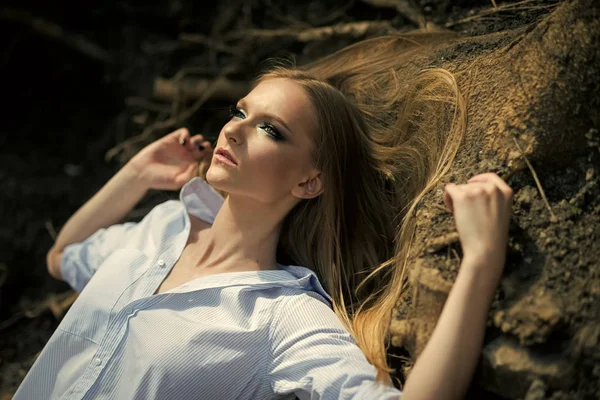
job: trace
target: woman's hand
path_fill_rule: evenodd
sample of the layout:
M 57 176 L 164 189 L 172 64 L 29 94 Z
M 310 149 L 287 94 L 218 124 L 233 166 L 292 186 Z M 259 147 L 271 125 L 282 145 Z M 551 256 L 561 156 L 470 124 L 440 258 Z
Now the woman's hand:
M 512 210 L 513 190 L 496 173 L 483 173 L 472 177 L 464 184 L 457 185 L 449 182 L 445 187 L 444 202 L 454 216 L 463 252 L 465 258 L 480 261 L 479 265 L 485 265 L 496 278 L 500 278 L 504 265 L 508 235 L 508 231 Z
M 126 167 L 132 169 L 136 175 L 149 189 L 164 190 L 178 190 L 188 181 L 197 175 L 198 162 L 207 157 L 212 157 L 213 150 L 210 142 L 204 140 L 201 134 L 190 137 L 189 131 L 185 128 L 181 128 L 165 136 L 146 146 L 127 163 Z M 202 150 L 197 146 L 204 146 Z

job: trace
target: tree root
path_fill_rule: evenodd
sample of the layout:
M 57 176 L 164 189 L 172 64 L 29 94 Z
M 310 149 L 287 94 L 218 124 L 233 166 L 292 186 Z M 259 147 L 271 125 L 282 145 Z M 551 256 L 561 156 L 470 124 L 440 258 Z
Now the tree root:
M 307 42 L 323 40 L 335 37 L 347 37 L 356 39 L 369 34 L 388 34 L 396 32 L 396 29 L 392 27 L 389 21 L 362 21 L 323 27 L 313 28 L 303 30 L 291 29 L 277 29 L 273 30 L 251 29 L 243 31 L 241 33 L 230 36 L 229 39 L 240 39 L 246 37 L 251 37 L 264 40 L 281 38 L 295 40 L 299 42 Z
M 181 96 L 187 99 L 193 99 L 200 98 L 210 87 L 212 92 L 211 99 L 232 100 L 236 100 L 244 96 L 250 88 L 250 84 L 245 81 L 234 81 L 227 79 L 214 80 L 204 79 L 188 79 L 181 81 L 172 80 L 161 78 L 155 78 L 153 93 L 156 98 L 166 100 L 174 100 Z

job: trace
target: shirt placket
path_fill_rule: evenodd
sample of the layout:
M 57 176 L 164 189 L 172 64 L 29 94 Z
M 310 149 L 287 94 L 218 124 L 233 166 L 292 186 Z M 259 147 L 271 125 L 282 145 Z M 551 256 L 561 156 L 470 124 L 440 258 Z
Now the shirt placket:
M 181 232 L 177 234 L 172 242 L 165 247 L 168 249 L 158 256 L 144 281 L 140 295 L 144 297 L 152 296 L 156 290 L 162 283 L 182 253 L 188 238 L 191 227 L 189 222 L 187 219 Z
M 168 294 L 153 295 L 154 291 L 162 281 L 183 249 L 180 249 L 182 238 L 187 238 L 190 224 L 186 224 L 182 232 L 174 237 L 173 241 L 165 246 L 166 250 L 157 257 L 150 270 L 149 279 L 145 280 L 141 293 L 142 297 L 131 302 L 115 313 L 109 321 L 107 329 L 99 347 L 80 380 L 63 395 L 61 399 L 84 399 L 90 391 L 116 350 L 119 344 L 123 339 L 127 329 L 128 321 L 138 311 L 149 307 L 164 299 Z
M 149 307 L 163 299 L 162 295 L 156 297 L 142 299 L 132 302 L 131 305 L 118 312 L 110 322 L 105 335 L 99 347 L 80 380 L 63 395 L 61 399 L 66 399 L 85 398 L 86 394 L 97 380 L 99 376 L 107 365 L 107 361 L 112 358 L 116 349 L 123 338 L 126 330 L 128 320 L 140 309 Z

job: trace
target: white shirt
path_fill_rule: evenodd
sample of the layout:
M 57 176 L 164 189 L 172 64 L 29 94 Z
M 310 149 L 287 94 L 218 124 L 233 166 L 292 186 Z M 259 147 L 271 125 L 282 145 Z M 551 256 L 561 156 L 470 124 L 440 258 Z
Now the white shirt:
M 177 200 L 169 200 L 157 206 L 139 223 L 130 222 L 99 230 L 82 242 L 69 245 L 64 250 L 61 262 L 61 275 L 80 294 L 44 348 L 14 396 L 13 400 L 58 399 L 273 399 L 281 398 L 318 399 L 398 399 L 401 391 L 374 382 L 376 371 L 331 308 L 331 297 L 325 291 L 313 271 L 305 267 L 279 264 L 280 270 L 231 272 L 200 277 L 164 293 L 154 294 L 182 253 L 190 232 L 190 214 L 212 224 L 224 200 L 216 191 L 198 176 L 184 185 Z

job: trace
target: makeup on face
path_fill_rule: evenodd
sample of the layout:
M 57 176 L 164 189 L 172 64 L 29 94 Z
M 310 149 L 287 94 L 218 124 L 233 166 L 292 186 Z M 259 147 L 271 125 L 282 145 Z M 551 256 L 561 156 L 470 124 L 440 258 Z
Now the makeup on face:
M 277 141 L 284 141 L 286 140 L 285 136 L 281 134 L 280 130 L 273 124 L 268 121 L 274 120 L 284 126 L 287 130 L 291 132 L 285 123 L 279 118 L 273 115 L 260 113 L 257 116 L 265 119 L 259 124 L 259 128 L 265 132 L 272 140 Z M 229 114 L 230 118 L 236 118 L 245 119 L 247 116 L 242 107 L 244 105 L 244 99 L 242 99 L 238 102 L 239 106 L 235 105 L 231 105 Z

